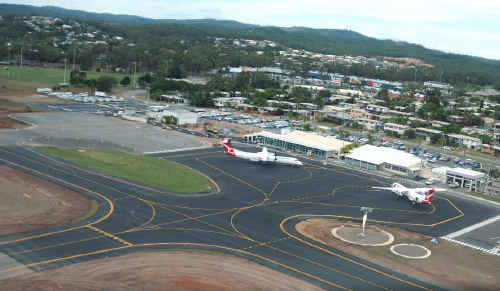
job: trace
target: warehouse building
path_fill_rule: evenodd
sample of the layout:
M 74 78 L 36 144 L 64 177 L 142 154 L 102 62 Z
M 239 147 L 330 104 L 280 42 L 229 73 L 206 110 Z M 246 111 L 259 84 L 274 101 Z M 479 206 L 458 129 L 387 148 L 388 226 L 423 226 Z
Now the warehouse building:
M 351 151 L 345 158 L 346 162 L 351 166 L 364 169 L 384 171 L 399 175 L 407 176 L 411 178 L 416 177 L 422 169 L 422 160 L 409 153 L 391 148 L 382 147 L 378 147 L 371 145 L 365 145 Z
M 177 125 L 183 125 L 196 124 L 198 120 L 198 114 L 185 110 L 162 110 L 164 111 L 156 112 L 148 112 L 147 116 L 150 118 L 153 118 L 160 122 L 161 122 L 164 117 L 168 117 L 171 116 L 175 117 L 177 121 Z
M 264 131 L 258 133 L 247 135 L 245 137 L 245 141 L 253 143 L 259 143 L 263 145 L 281 150 L 299 153 L 325 160 L 329 158 L 337 158 L 342 148 L 352 143 L 350 142 L 341 140 L 331 137 L 326 137 L 314 133 L 299 131 L 293 131 L 286 133 L 280 134 Z

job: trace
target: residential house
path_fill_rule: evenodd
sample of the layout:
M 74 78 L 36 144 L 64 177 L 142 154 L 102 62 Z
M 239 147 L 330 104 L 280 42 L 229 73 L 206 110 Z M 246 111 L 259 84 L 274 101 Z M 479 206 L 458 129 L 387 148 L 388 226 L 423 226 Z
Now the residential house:
M 481 140 L 478 138 L 468 136 L 459 134 L 448 134 L 448 138 L 455 142 L 456 143 L 462 146 L 464 146 L 470 149 L 478 150 L 481 149 L 481 144 L 482 146 Z
M 404 135 L 405 132 L 410 128 L 409 126 L 392 123 L 385 123 L 384 126 L 384 131 L 389 133 L 396 134 L 400 136 Z

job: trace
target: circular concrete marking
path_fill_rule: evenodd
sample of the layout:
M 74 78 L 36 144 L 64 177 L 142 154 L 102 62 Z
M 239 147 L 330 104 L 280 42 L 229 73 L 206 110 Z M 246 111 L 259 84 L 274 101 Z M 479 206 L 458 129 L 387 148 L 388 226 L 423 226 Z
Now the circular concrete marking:
M 334 228 L 331 231 L 332 235 L 336 238 L 344 242 L 358 245 L 367 246 L 383 246 L 391 244 L 394 240 L 394 236 L 388 232 L 377 228 L 366 228 L 363 236 L 360 226 L 343 225 L 342 226 Z
M 405 258 L 414 259 L 423 259 L 428 257 L 431 255 L 431 251 L 425 247 L 420 245 L 412 244 L 397 244 L 392 246 L 391 245 L 390 251 L 391 249 L 391 252 L 397 255 Z

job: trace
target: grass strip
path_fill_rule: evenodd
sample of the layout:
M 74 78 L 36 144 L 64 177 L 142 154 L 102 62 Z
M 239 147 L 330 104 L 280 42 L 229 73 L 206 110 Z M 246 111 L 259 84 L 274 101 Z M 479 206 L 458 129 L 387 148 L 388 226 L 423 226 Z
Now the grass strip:
M 75 163 L 79 165 L 145 185 L 177 193 L 191 194 L 194 193 L 207 192 L 211 190 L 211 183 L 207 178 L 196 171 L 186 166 L 170 161 L 161 158 L 144 155 L 133 155 L 113 150 L 99 149 L 57 148 L 59 147 L 40 147 L 39 149 L 50 154 Z

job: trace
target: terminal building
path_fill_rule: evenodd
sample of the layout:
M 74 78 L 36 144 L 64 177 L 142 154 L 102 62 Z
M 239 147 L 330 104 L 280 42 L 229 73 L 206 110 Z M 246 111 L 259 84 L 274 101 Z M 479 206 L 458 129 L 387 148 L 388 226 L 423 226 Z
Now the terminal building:
M 314 133 L 299 131 L 292 131 L 285 134 L 279 134 L 265 131 L 257 133 L 251 134 L 245 136 L 245 141 L 253 143 L 259 143 L 266 146 L 284 151 L 294 152 L 321 159 L 326 160 L 329 158 L 337 158 L 342 148 L 352 143 L 350 142 L 341 140 L 331 137 L 322 136 Z
M 385 147 L 378 147 L 371 145 L 365 145 L 350 151 L 352 152 L 345 156 L 345 159 L 348 164 L 354 167 L 371 170 L 376 170 L 383 171 L 412 178 L 417 176 L 423 167 L 421 159 L 403 151 Z

